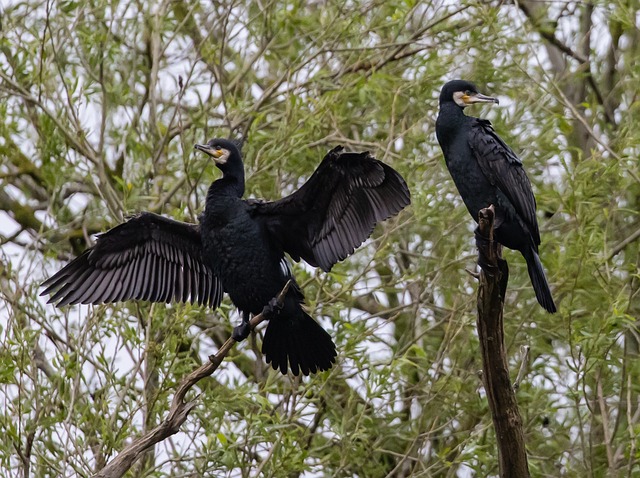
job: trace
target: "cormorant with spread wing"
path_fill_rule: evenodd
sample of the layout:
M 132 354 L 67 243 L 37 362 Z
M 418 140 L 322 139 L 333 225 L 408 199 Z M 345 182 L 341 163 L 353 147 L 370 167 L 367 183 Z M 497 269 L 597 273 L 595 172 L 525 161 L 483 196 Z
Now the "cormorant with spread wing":
M 495 233 L 496 240 L 504 246 L 521 252 L 525 259 L 538 302 L 550 313 L 555 313 L 556 309 L 538 253 L 540 237 L 536 216 L 536 204 L 529 180 L 522 166 L 522 162 L 495 132 L 489 121 L 464 115 L 464 107 L 477 103 L 498 103 L 498 99 L 480 94 L 474 84 L 461 80 L 454 80 L 445 84 L 441 91 L 439 102 L 440 109 L 436 124 L 436 135 L 443 152 L 448 169 L 469 212 L 477 223 L 479 211 L 493 204 L 496 212 Z
M 245 191 L 244 168 L 239 149 L 233 141 L 216 139 L 196 148 L 212 157 L 223 176 L 211 184 L 199 225 L 180 222 L 145 211 L 98 237 L 95 244 L 45 282 L 43 294 L 51 294 L 50 302 L 58 305 L 107 303 L 135 299 L 156 302 L 189 302 L 218 307 L 224 290 L 243 314 L 243 324 L 234 329 L 233 337 L 240 341 L 249 335 L 249 317 L 262 311 L 283 288 L 290 278 L 293 282 L 279 311 L 272 304 L 262 349 L 268 363 L 286 375 L 288 366 L 294 375 L 312 373 L 330 368 L 335 361 L 335 345 L 327 332 L 302 309 L 303 295 L 293 278 L 283 253 L 288 253 L 296 262 L 301 259 L 326 271 L 349 255 L 369 237 L 376 223 L 396 214 L 411 201 L 405 180 L 393 169 L 366 153 L 344 152 L 341 146 L 330 151 L 310 178 L 300 189 L 289 196 L 273 202 L 241 199 Z

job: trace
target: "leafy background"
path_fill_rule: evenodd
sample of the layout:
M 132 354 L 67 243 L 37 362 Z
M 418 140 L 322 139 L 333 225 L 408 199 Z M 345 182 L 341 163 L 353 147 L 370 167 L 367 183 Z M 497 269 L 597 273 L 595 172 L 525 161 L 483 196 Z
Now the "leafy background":
M 220 174 L 192 145 L 214 137 L 243 138 L 248 196 L 278 198 L 303 184 L 328 149 L 340 143 L 353 150 L 368 150 L 403 173 L 412 191 L 412 207 L 377 228 L 371 240 L 328 274 L 298 263 L 294 268 L 313 315 L 329 329 L 339 348 L 338 364 L 330 371 L 300 380 L 270 371 L 260 353 L 261 332 L 239 346 L 213 377 L 200 382 L 198 404 L 179 434 L 161 443 L 131 470 L 129 476 L 258 476 L 461 477 L 497 475 L 496 447 L 479 372 L 481 365 L 475 328 L 475 280 L 464 270 L 475 268 L 474 227 L 447 173 L 434 133 L 439 89 L 447 79 L 473 79 L 485 93 L 499 96 L 501 105 L 468 112 L 491 119 L 499 133 L 522 157 L 536 193 L 543 242 L 541 253 L 560 311 L 550 316 L 537 306 L 521 256 L 507 251 L 511 274 L 504 320 L 514 378 L 525 346 L 531 347 L 530 365 L 518 393 L 533 476 L 631 476 L 638 472 L 639 394 L 639 193 L 639 5 L 625 1 L 515 1 L 214 1 L 3 1 L 0 38 L 0 415 L 0 468 L 6 476 L 89 476 L 100 469 L 134 438 L 164 418 L 177 383 L 228 338 L 239 317 L 227 298 L 217 311 L 184 305 L 127 304 L 55 309 L 38 297 L 40 282 L 92 242 L 92 235 L 110 228 L 135 211 L 148 210 L 195 222 L 208 186 Z

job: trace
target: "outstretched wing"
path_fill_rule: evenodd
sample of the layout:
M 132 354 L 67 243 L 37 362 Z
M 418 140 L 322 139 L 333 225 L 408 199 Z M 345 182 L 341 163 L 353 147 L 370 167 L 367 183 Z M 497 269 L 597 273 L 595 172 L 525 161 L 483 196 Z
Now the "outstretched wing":
M 254 217 L 263 221 L 273 240 L 296 261 L 301 259 L 328 272 L 334 264 L 348 256 L 369 237 L 376 223 L 396 214 L 410 203 L 410 194 L 405 181 L 395 170 L 371 156 L 368 152 L 358 153 L 344 152 L 342 147 L 336 147 L 328 153 L 307 182 L 296 192 L 280 200 L 252 205 Z
M 496 186 L 505 195 L 528 228 L 536 244 L 540 244 L 540 236 L 536 216 L 536 204 L 530 182 L 522 166 L 522 162 L 495 132 L 488 120 L 475 119 L 471 123 L 469 135 L 469 144 L 483 172 L 492 184 Z
M 205 304 L 215 308 L 220 304 L 223 292 L 220 281 L 204 263 L 199 226 L 170 219 L 145 211 L 99 236 L 96 245 L 88 249 L 42 284 L 46 288 L 40 295 L 51 295 L 48 303 L 55 303 L 59 306 L 78 303 L 87 304 L 109 303 L 134 299 L 155 302 L 187 302 Z

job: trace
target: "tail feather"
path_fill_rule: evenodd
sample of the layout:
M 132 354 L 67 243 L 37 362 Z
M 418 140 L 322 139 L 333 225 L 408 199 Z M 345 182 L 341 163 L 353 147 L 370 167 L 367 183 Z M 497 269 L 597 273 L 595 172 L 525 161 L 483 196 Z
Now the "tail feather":
M 287 340 L 287 348 L 289 355 L 289 364 L 293 375 L 298 376 L 301 368 L 304 370 L 303 363 L 307 363 L 303 359 L 300 351 L 298 347 L 298 338 L 293 336 L 293 334 L 288 334 L 286 338 Z M 280 367 L 281 372 L 286 374 L 286 363 L 285 366 L 284 372 L 282 372 L 282 364 L 281 362 Z M 308 368 L 307 371 L 308 374 Z
M 329 334 L 310 316 L 305 312 L 301 310 L 297 317 L 292 318 L 279 315 L 270 319 L 265 334 L 262 347 L 262 351 L 265 356 L 267 363 L 271 364 L 274 370 L 280 370 L 282 374 L 287 374 L 287 369 L 291 368 L 293 375 L 299 375 L 300 371 L 304 375 L 330 369 L 335 360 L 336 354 L 335 346 Z
M 541 306 L 550 313 L 555 313 L 557 310 L 551 294 L 544 270 L 538 255 L 534 250 L 531 249 L 523 254 L 527 263 L 528 272 L 538 301 Z

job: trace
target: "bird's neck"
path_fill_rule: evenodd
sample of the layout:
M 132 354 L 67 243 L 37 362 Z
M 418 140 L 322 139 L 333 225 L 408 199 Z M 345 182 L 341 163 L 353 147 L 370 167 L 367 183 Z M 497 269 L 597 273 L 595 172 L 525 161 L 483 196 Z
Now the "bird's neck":
M 207 200 L 219 197 L 229 197 L 240 198 L 243 196 L 245 188 L 244 173 L 245 172 L 242 171 L 231 174 L 227 172 L 222 178 L 217 180 L 212 183 L 208 191 Z
M 469 117 L 465 115 L 462 108 L 452 102 L 446 102 L 440 105 L 439 112 L 436 123 L 436 132 L 441 143 L 444 136 L 452 137 L 462 132 L 462 127 Z
M 453 102 L 449 101 L 444 103 L 440 105 L 439 112 L 439 116 L 446 116 L 451 122 L 451 118 L 452 119 L 460 121 L 464 121 L 467 116 L 464 114 L 464 110 L 459 106 Z

